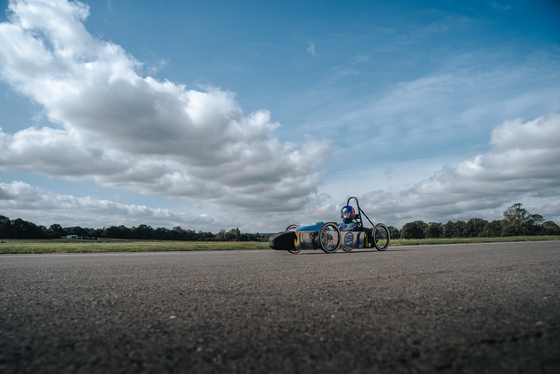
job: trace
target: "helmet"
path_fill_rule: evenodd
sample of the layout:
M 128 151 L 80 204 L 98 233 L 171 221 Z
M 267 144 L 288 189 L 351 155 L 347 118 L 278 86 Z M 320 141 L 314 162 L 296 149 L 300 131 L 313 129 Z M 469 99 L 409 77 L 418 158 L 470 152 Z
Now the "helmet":
M 353 207 L 351 206 L 344 206 L 341 211 L 341 217 L 344 223 L 350 223 L 355 217 L 355 211 Z

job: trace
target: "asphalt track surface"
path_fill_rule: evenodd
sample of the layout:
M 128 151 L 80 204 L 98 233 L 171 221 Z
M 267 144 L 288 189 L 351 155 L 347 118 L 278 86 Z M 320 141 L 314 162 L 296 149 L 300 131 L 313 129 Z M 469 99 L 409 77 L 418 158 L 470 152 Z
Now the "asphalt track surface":
M 7 373 L 426 373 L 560 373 L 560 241 L 488 244 L 392 247 L 385 252 L 363 250 L 347 253 L 326 254 L 320 251 L 303 251 L 297 255 L 272 250 L 250 251 L 96 254 L 0 255 L 0 373 Z

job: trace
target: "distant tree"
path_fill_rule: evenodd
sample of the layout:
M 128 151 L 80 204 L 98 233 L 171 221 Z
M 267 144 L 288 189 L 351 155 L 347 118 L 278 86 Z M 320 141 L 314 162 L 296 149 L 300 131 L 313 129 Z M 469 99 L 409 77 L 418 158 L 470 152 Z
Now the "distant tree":
M 532 222 L 536 225 L 542 225 L 544 221 L 545 221 L 543 216 L 539 214 L 532 214 L 531 217 L 531 222 Z
M 392 239 L 398 239 L 400 234 L 398 229 L 392 226 L 388 226 L 390 237 Z
M 443 227 L 443 237 L 450 238 L 459 238 L 463 237 L 463 233 L 465 229 L 466 223 L 467 222 L 461 221 L 455 221 L 457 222 L 448 221 L 448 223 L 444 224 Z
M 462 221 L 458 220 L 460 221 L 456 221 L 453 225 L 453 237 L 455 238 L 459 238 L 463 237 L 463 233 L 465 228 L 466 222 Z
M 529 219 L 525 222 L 525 225 L 526 235 L 539 235 L 543 233 L 543 226 L 544 218 L 539 214 L 531 214 Z
M 76 227 L 68 227 L 64 228 L 64 230 L 66 233 L 66 235 L 76 235 L 80 237 L 84 237 L 87 236 L 88 230 L 79 226 L 74 226 Z
M 203 232 L 202 235 L 202 239 L 200 240 L 207 241 L 214 241 L 215 239 L 215 235 L 213 233 L 209 232 Z
M 542 224 L 544 231 L 543 233 L 546 235 L 560 235 L 560 228 L 555 222 L 551 221 L 547 221 Z
M 169 235 L 168 239 L 171 240 L 177 241 L 178 240 L 184 240 L 183 233 L 184 235 L 184 233 L 183 229 L 179 226 L 175 226 L 169 231 Z
M 166 228 L 161 227 L 154 229 L 154 239 L 159 240 L 165 240 L 166 238 L 167 232 L 170 231 Z
M 196 235 L 197 235 L 195 231 L 190 229 L 188 229 L 184 231 L 183 236 L 184 240 L 186 240 L 191 241 L 196 240 Z
M 217 240 L 221 241 L 225 241 L 226 239 L 226 233 L 225 229 L 221 229 L 217 235 Z
M 420 239 L 424 238 L 424 230 L 427 224 L 422 221 L 416 221 L 410 222 L 405 224 L 401 230 L 401 238 L 408 239 Z
M 485 237 L 499 237 L 501 236 L 502 228 L 502 221 L 498 220 L 493 220 L 495 221 L 488 222 L 484 227 L 480 236 Z
M 11 222 L 12 239 L 34 239 L 43 238 L 42 231 L 38 226 L 31 222 L 29 222 L 19 218 L 12 221 Z
M 502 221 L 502 236 L 536 235 L 543 232 L 543 226 L 544 218 L 539 214 L 530 214 L 527 210 L 523 208 L 521 203 L 517 203 L 506 209 L 503 214 L 504 218 Z
M 472 218 L 466 222 L 463 228 L 462 237 L 469 238 L 477 237 L 481 236 L 485 226 L 485 225 L 489 222 L 485 220 L 480 218 Z
M 448 221 L 447 223 L 443 225 L 443 237 L 448 238 L 452 238 L 453 236 L 454 228 L 454 224 L 452 221 Z
M 530 215 L 526 209 L 522 208 L 522 203 L 516 203 L 506 209 L 507 210 L 503 212 L 504 219 L 509 222 L 513 222 L 516 219 L 520 220 L 523 223 L 530 219 Z
M 60 236 L 64 236 L 66 235 L 66 231 L 64 230 L 60 224 L 55 224 L 57 223 L 53 224 L 49 227 L 49 230 L 54 232 L 58 234 Z
M 424 234 L 425 238 L 439 238 L 443 236 L 443 227 L 442 223 L 434 222 L 430 222 L 425 226 L 424 230 Z
M 237 229 L 232 229 L 226 233 L 226 237 L 228 241 L 234 241 L 238 239 L 238 234 L 236 230 Z
M 117 226 L 111 226 L 107 228 L 103 231 L 103 237 L 111 238 L 124 239 L 129 239 L 130 237 L 130 229 L 124 226 L 125 225 L 123 225 Z
M 154 236 L 154 231 L 151 227 L 144 224 L 141 224 L 141 225 L 137 227 L 133 227 L 131 231 L 131 238 L 138 239 L 152 239 Z
M 61 236 L 56 232 L 52 230 L 48 229 L 44 226 L 43 227 L 42 225 L 38 227 L 41 229 L 42 233 L 42 237 L 46 239 L 60 239 Z
M 214 234 L 213 234 L 210 232 L 204 232 L 199 230 L 195 237 L 197 241 L 214 241 L 215 239 Z
M 504 220 L 502 222 L 502 227 L 501 236 L 507 237 L 508 236 L 521 236 L 525 234 L 525 231 L 523 223 L 521 219 L 516 218 L 510 221 Z
M 91 228 L 86 231 L 88 231 L 87 236 L 89 236 L 91 238 L 97 238 L 102 237 L 102 236 L 104 229 L 91 229 Z
M 8 239 L 11 238 L 12 233 L 11 220 L 8 218 L 2 215 L 0 215 L 0 238 L 4 239 Z

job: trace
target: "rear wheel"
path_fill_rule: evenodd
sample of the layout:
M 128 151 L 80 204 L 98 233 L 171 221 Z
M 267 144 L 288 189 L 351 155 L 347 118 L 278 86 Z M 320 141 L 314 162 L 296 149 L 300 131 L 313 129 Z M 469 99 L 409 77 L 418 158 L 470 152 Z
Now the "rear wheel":
M 380 251 L 385 251 L 389 245 L 390 241 L 390 237 L 388 228 L 382 223 L 376 225 L 373 229 L 373 243 L 376 249 Z
M 335 222 L 324 223 L 319 232 L 319 239 L 322 250 L 327 253 L 335 253 L 338 249 L 340 245 L 341 239 L 341 235 L 337 225 Z
M 285 231 L 289 231 L 295 229 L 299 227 L 298 225 L 292 224 L 293 225 L 289 225 L 285 230 Z

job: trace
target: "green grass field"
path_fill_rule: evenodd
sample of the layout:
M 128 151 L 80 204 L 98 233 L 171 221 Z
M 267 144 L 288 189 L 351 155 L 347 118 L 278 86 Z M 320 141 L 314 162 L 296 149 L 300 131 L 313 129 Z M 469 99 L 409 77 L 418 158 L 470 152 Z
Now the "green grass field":
M 181 242 L 159 241 L 125 240 L 106 239 L 98 241 L 80 240 L 14 240 L 4 239 L 5 243 L 0 243 L 0 254 L 48 253 L 88 253 L 111 252 L 145 252 L 168 251 L 194 251 L 217 250 L 240 250 L 263 249 L 269 248 L 268 242 Z
M 4 243 L 0 243 L 0 254 L 52 253 L 89 253 L 112 252 L 145 252 L 168 251 L 194 251 L 217 250 L 244 250 L 269 249 L 268 242 L 180 242 L 158 241 L 124 240 L 107 239 L 96 241 L 63 239 L 59 240 L 17 240 L 3 239 Z M 477 238 L 427 239 L 397 239 L 390 242 L 390 246 L 472 243 L 495 242 L 533 241 L 554 240 L 560 240 L 560 236 L 523 236 L 519 237 Z
M 477 243 L 506 242 L 535 241 L 539 241 L 560 240 L 560 236 L 514 236 L 512 237 L 478 238 L 447 238 L 425 239 L 398 239 L 390 241 L 390 246 L 411 245 L 422 245 L 445 244 L 454 244 Z

